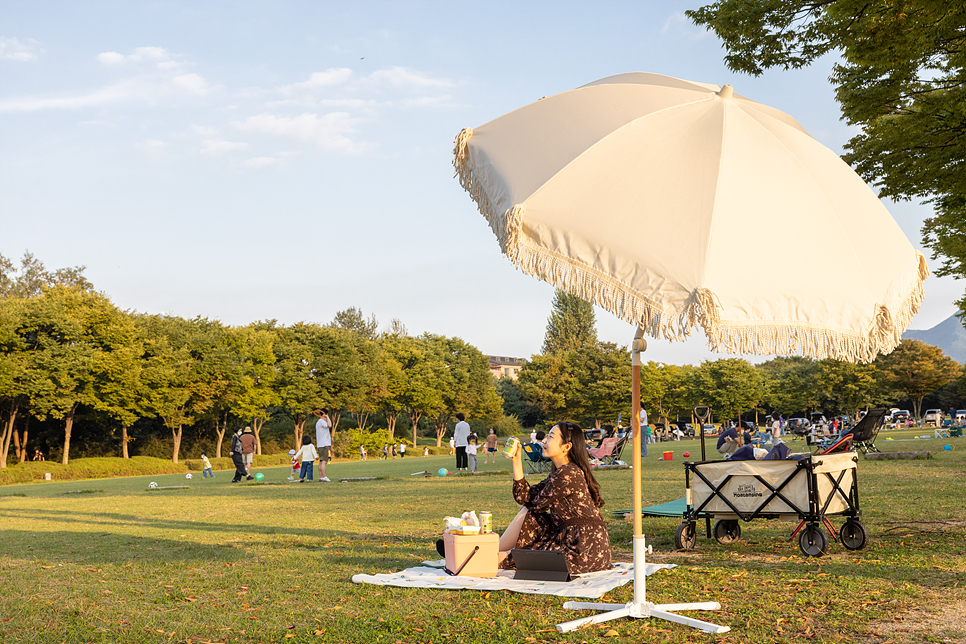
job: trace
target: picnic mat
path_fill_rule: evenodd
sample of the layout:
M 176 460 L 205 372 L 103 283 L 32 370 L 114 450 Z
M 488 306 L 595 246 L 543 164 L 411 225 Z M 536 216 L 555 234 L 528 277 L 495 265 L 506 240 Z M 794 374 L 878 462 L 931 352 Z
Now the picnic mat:
M 633 580 L 633 563 L 618 563 L 610 570 L 584 574 L 569 582 L 558 582 L 523 580 L 513 580 L 513 570 L 499 570 L 496 578 L 482 578 L 463 576 L 451 576 L 443 572 L 444 559 L 394 573 L 370 575 L 358 574 L 352 577 L 353 583 L 362 583 L 403 587 L 446 589 L 450 590 L 467 589 L 484 591 L 501 590 L 532 594 L 545 594 L 563 597 L 598 598 L 604 594 Z M 646 563 L 646 575 L 651 575 L 661 569 L 675 567 L 675 564 L 660 564 Z
M 683 498 L 661 504 L 652 506 L 646 508 L 642 508 L 642 516 L 649 517 L 682 517 L 687 509 L 686 498 Z M 632 515 L 633 510 L 615 510 L 610 513 L 615 516 Z

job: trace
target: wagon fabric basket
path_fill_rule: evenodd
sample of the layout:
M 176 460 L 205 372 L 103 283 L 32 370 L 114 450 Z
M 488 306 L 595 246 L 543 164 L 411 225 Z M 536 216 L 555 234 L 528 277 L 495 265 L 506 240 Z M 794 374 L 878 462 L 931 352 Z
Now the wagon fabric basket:
M 813 455 L 796 460 L 724 461 L 686 462 L 686 508 L 684 520 L 675 533 L 675 545 L 680 549 L 692 549 L 696 542 L 696 521 L 706 519 L 710 538 L 711 519 L 716 520 L 712 534 L 718 543 L 731 543 L 740 538 L 740 521 L 748 522 L 756 519 L 798 519 L 799 523 L 790 538 L 798 536 L 800 549 L 807 556 L 822 556 L 829 543 L 822 525 L 849 550 L 863 549 L 868 538 L 868 530 L 857 520 L 860 515 L 857 479 L 857 456 L 855 451 L 835 454 Z M 837 533 L 828 517 L 834 515 L 846 516 L 846 521 Z

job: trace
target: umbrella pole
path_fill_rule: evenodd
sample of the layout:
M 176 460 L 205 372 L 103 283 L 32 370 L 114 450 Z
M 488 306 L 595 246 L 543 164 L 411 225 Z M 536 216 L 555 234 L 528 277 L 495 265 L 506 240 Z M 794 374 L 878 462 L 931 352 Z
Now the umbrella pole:
M 568 632 L 589 624 L 600 623 L 624 617 L 643 618 L 658 618 L 692 627 L 708 633 L 727 633 L 731 628 L 675 614 L 676 610 L 718 610 L 721 606 L 716 602 L 669 604 L 653 604 L 646 601 L 646 554 L 645 541 L 642 529 L 642 502 L 641 497 L 642 475 L 641 442 L 643 438 L 640 426 L 640 394 L 641 352 L 647 349 L 642 329 L 637 328 L 632 346 L 632 424 L 634 453 L 632 461 L 634 529 L 633 537 L 634 585 L 634 600 L 626 604 L 618 604 L 579 602 L 564 602 L 564 609 L 586 609 L 608 611 L 580 619 L 556 625 L 558 632 Z

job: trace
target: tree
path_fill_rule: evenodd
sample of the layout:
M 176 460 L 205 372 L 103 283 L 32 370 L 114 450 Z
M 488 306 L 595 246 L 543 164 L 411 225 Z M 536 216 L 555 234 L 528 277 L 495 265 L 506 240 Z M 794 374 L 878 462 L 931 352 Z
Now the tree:
M 733 70 L 758 75 L 768 68 L 802 68 L 831 51 L 841 55 L 831 76 L 845 120 L 860 132 L 847 143 L 844 158 L 865 180 L 881 188 L 880 196 L 902 200 L 921 199 L 934 206 L 934 216 L 926 220 L 922 230 L 924 244 L 933 250 L 933 258 L 944 260 L 938 275 L 966 276 L 966 45 L 962 28 L 966 21 L 966 4 L 936 0 L 900 0 L 893 2 L 869 2 L 865 0 L 722 0 L 686 13 L 696 23 L 715 31 L 727 47 L 726 64 Z M 957 303 L 966 311 L 966 296 Z
M 797 411 L 807 412 L 822 407 L 823 399 L 818 378 L 818 363 L 811 358 L 795 356 L 775 358 L 756 367 L 764 377 L 767 383 L 767 392 L 764 400 L 771 408 L 787 413 L 793 413 Z
M 196 420 L 199 407 L 194 401 L 204 387 L 196 364 L 203 354 L 196 351 L 202 320 L 189 321 L 181 318 L 157 315 L 139 316 L 138 322 L 145 340 L 144 360 L 142 373 L 144 410 L 161 419 L 171 433 L 173 441 L 172 462 L 177 463 L 185 425 L 190 425 Z
M 896 397 L 910 397 L 914 404 L 914 417 L 920 419 L 921 404 L 924 397 L 958 378 L 963 371 L 958 363 L 943 354 L 941 349 L 917 340 L 902 339 L 898 347 L 890 354 L 878 357 L 874 364 L 883 375 L 886 384 Z
M 580 383 L 574 372 L 570 359 L 572 353 L 535 354 L 522 368 L 518 374 L 517 385 L 529 404 L 539 409 L 542 414 L 552 420 L 568 418 L 573 418 L 577 407 L 576 402 Z
M 878 371 L 873 364 L 858 364 L 831 359 L 818 362 L 817 379 L 826 400 L 834 401 L 838 409 L 847 410 L 853 419 L 857 417 L 859 409 L 879 402 L 881 398 L 881 389 L 877 379 Z
M 423 337 L 435 355 L 434 359 L 441 362 L 443 368 L 438 381 L 440 385 L 441 405 L 433 410 L 436 445 L 441 447 L 443 435 L 447 432 L 450 417 L 461 410 L 467 417 L 494 423 L 501 413 L 501 401 L 496 391 L 494 381 L 490 373 L 488 359 L 476 348 L 460 339 L 426 334 Z
M 0 468 L 6 468 L 11 438 L 16 437 L 15 445 L 19 463 L 26 459 L 25 447 L 26 435 L 22 448 L 20 438 L 16 428 L 17 417 L 21 410 L 29 406 L 29 395 L 31 383 L 31 371 L 28 367 L 29 356 L 25 339 L 18 331 L 21 325 L 24 308 L 24 301 L 19 299 L 0 300 L 0 402 L 6 415 L 0 428 Z
M 31 253 L 25 252 L 21 260 L 19 269 L 15 267 L 12 261 L 0 254 L 0 300 L 11 298 L 31 298 L 40 296 L 45 288 L 60 286 L 75 288 L 84 291 L 92 291 L 94 286 L 82 275 L 86 267 L 80 266 L 57 269 L 51 272 Z
M 276 387 L 278 376 L 274 347 L 277 337 L 274 321 L 264 323 L 260 323 L 234 330 L 236 341 L 240 343 L 240 352 L 242 371 L 237 394 L 232 401 L 230 411 L 240 418 L 250 421 L 256 438 L 257 453 L 262 454 L 260 432 L 266 420 L 272 416 L 272 408 L 278 405 L 280 400 Z M 217 454 L 220 458 L 222 442 L 228 423 L 228 411 L 225 411 L 219 426 L 215 424 L 218 435 Z
M 443 407 L 443 401 L 441 377 L 446 368 L 441 355 L 434 351 L 430 340 L 424 337 L 416 338 L 393 336 L 384 336 L 381 345 L 388 356 L 398 367 L 398 372 L 392 371 L 389 393 L 385 403 L 393 409 L 403 409 L 409 417 L 412 427 L 413 445 L 416 444 L 418 424 L 420 418 Z
M 312 347 L 316 337 L 323 331 L 320 326 L 304 323 L 298 323 L 290 327 L 283 327 L 278 330 L 278 340 L 275 345 L 277 377 L 278 406 L 282 412 L 290 418 L 293 424 L 294 442 L 295 450 L 300 448 L 305 423 L 309 414 L 314 410 L 323 406 L 320 382 L 316 377 L 315 356 Z
M 718 417 L 728 417 L 739 418 L 743 411 L 753 409 L 761 400 L 764 394 L 764 379 L 746 360 L 733 358 L 714 361 L 704 361 L 696 373 L 696 384 L 705 395 L 708 402 Z
M 545 419 L 540 409 L 528 402 L 517 380 L 509 377 L 504 377 L 496 380 L 497 391 L 503 401 L 503 416 L 513 416 L 519 419 L 524 427 L 532 427 Z
M 596 345 L 597 339 L 595 324 L 595 313 L 591 304 L 575 295 L 570 294 L 558 289 L 555 293 L 550 317 L 548 321 L 542 353 L 547 354 L 555 354 L 562 353 Z
M 133 328 L 124 315 L 103 295 L 84 291 L 77 287 L 53 287 L 44 290 L 41 296 L 24 300 L 24 310 L 16 333 L 21 336 L 30 354 L 27 368 L 34 370 L 30 401 L 33 415 L 40 420 L 51 418 L 64 421 L 63 465 L 68 463 L 74 420 L 80 406 L 96 407 L 99 382 L 111 377 L 111 367 L 115 357 L 131 339 Z
M 577 407 L 582 417 L 593 418 L 595 428 L 600 428 L 603 420 L 615 422 L 621 413 L 629 413 L 631 406 L 631 381 L 632 371 L 629 351 L 624 347 L 608 342 L 599 342 L 576 351 L 571 355 L 571 365 L 574 370 L 578 385 Z
M 373 313 L 367 321 L 361 310 L 351 306 L 350 308 L 337 312 L 331 325 L 334 328 L 339 328 L 357 334 L 362 337 L 369 340 L 374 341 L 378 339 L 378 323 Z M 393 322 L 397 322 L 394 318 Z

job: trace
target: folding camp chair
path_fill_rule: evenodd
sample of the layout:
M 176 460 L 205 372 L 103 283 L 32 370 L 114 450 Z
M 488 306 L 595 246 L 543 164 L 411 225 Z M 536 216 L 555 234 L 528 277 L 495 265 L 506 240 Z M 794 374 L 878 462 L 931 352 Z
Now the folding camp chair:
M 864 453 L 873 452 L 879 452 L 878 448 L 874 445 L 874 441 L 884 421 L 884 417 L 888 410 L 880 408 L 870 410 L 855 426 L 842 432 L 840 436 L 824 441 L 820 444 L 820 453 L 829 454 L 850 449 L 860 450 Z
M 526 470 L 525 474 L 550 472 L 551 467 L 551 463 L 550 459 L 544 458 L 541 449 L 533 443 L 524 443 L 523 448 L 526 458 L 522 459 Z
M 612 457 L 615 448 L 619 440 L 617 437 L 604 438 L 600 447 L 587 450 L 590 457 L 598 461 L 603 461 L 604 459 Z

